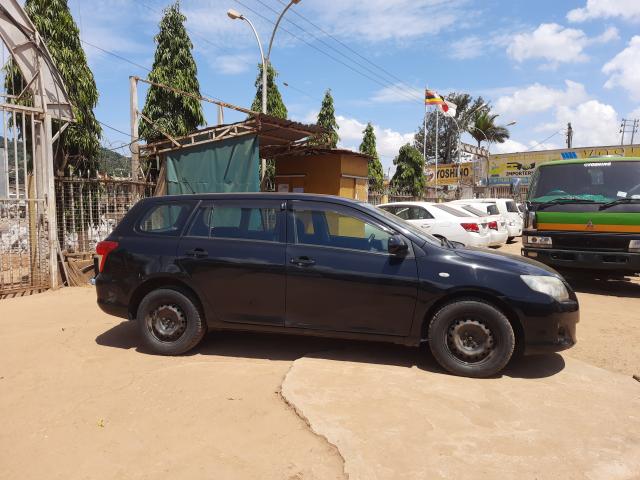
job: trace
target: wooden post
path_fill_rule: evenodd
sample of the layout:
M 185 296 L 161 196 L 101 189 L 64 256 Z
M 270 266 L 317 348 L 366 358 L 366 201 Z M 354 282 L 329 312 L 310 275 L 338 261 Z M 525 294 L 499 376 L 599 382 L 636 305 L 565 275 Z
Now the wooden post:
M 130 117 L 131 139 L 131 175 L 133 180 L 138 180 L 140 177 L 140 170 L 138 136 L 138 119 L 137 110 L 138 106 L 137 83 L 137 78 L 133 76 L 129 76 L 130 84 Z
M 44 168 L 44 177 L 46 178 L 45 189 L 46 207 L 48 223 L 49 259 L 50 276 L 51 288 L 58 288 L 58 266 L 57 261 L 59 245 L 57 235 L 55 185 L 53 149 L 52 140 L 52 118 L 50 113 L 45 108 L 45 116 L 42 129 L 44 136 L 44 146 L 43 150 L 45 163 Z

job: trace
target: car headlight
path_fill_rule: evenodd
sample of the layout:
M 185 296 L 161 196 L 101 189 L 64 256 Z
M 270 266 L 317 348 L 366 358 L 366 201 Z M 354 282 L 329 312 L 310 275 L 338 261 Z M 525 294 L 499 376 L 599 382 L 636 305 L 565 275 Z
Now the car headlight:
M 628 251 L 631 252 L 636 253 L 640 253 L 640 240 L 631 240 L 629 243 Z
M 524 238 L 524 244 L 528 246 L 532 246 L 540 248 L 550 248 L 554 245 L 551 237 L 541 236 L 536 236 L 526 235 Z
M 521 275 L 522 280 L 533 290 L 550 296 L 558 301 L 561 301 L 569 299 L 569 293 L 564 283 L 559 278 L 551 276 Z

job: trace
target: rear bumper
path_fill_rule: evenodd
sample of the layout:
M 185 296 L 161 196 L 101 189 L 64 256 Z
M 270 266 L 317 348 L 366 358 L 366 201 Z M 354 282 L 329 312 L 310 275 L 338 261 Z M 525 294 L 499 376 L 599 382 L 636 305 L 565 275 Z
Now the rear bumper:
M 467 246 L 474 247 L 486 247 L 490 245 L 491 239 L 489 232 L 484 235 L 480 235 L 475 233 L 470 233 L 468 237 L 468 241 L 466 243 Z
M 508 235 L 510 237 L 517 237 L 522 235 L 522 233 L 523 229 L 521 225 L 514 225 L 516 226 L 507 225 Z
M 577 250 L 543 249 L 537 248 L 523 247 L 521 251 L 522 255 L 536 260 L 556 268 L 572 268 L 594 270 L 613 271 L 635 273 L 640 272 L 640 253 L 583 251 Z
M 489 246 L 499 246 L 505 243 L 506 243 L 507 240 L 509 236 L 507 229 L 500 231 L 492 231 L 490 235 L 490 241 Z
M 95 279 L 95 285 L 97 296 L 97 303 L 100 309 L 107 314 L 122 318 L 129 318 L 128 306 L 125 302 L 123 293 L 116 282 L 111 281 L 109 278 L 105 278 L 104 274 L 99 274 Z

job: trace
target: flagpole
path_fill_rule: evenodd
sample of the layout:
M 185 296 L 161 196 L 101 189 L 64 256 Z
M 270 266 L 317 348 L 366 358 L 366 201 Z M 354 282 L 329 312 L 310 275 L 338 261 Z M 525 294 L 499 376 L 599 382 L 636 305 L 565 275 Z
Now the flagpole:
M 436 105 L 435 111 L 436 115 L 435 141 L 435 180 L 436 198 L 436 202 L 438 199 L 438 139 L 439 127 L 438 125 L 439 119 L 438 109 Z

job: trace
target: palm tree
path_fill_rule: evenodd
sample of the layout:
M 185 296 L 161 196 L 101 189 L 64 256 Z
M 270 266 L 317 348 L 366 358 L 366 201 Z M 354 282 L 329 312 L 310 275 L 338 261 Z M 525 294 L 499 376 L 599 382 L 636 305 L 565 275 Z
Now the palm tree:
M 478 142 L 478 147 L 480 147 L 482 141 L 486 141 L 489 143 L 504 143 L 510 136 L 509 130 L 505 126 L 496 125 L 495 121 L 498 116 L 497 114 L 491 114 L 485 110 L 481 110 L 475 115 L 473 125 L 470 126 L 469 131 L 470 135 Z

